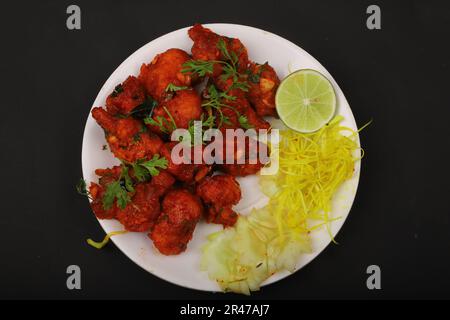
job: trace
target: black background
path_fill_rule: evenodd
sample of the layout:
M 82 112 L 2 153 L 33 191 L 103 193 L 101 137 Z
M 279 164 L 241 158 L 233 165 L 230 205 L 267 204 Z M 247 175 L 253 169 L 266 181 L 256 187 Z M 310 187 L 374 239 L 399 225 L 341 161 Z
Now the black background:
M 444 1 L 241 1 L 164 1 L 68 1 L 10 2 L 1 6 L 1 50 L 0 183 L 0 298 L 141 298 L 150 299 L 243 298 L 230 294 L 214 294 L 181 288 L 154 277 L 135 265 L 112 244 L 100 252 L 84 244 L 87 237 L 102 238 L 103 232 L 91 212 L 87 200 L 76 194 L 74 186 L 81 176 L 81 147 L 84 125 L 93 101 L 104 82 L 123 60 L 140 47 L 155 38 L 195 22 L 223 22 L 243 24 L 271 31 L 299 45 L 320 61 L 334 77 L 344 91 L 359 125 L 373 118 L 373 124 L 360 135 L 366 151 L 358 194 L 349 218 L 337 238 L 339 245 L 331 245 L 311 263 L 299 272 L 254 294 L 250 298 L 273 299 L 326 298 L 450 298 L 450 232 L 448 174 L 449 59 L 450 11 Z M 66 7 L 72 3 L 81 6 L 82 30 L 70 32 L 66 27 Z M 66 267 L 73 263 L 82 268 L 82 290 L 69 291 L 66 287 Z M 382 12 L 382 29 L 373 31 L 366 29 L 366 9 L 369 4 L 379 4 Z M 382 289 L 370 291 L 366 287 L 366 267 L 372 264 L 380 265 L 382 272 Z

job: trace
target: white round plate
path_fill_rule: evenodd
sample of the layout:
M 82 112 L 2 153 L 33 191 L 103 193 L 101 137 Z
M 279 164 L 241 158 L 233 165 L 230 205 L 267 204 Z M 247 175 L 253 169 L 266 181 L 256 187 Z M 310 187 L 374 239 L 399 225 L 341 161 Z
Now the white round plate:
M 177 285 L 194 289 L 210 291 L 220 291 L 219 287 L 214 281 L 210 280 L 205 272 L 200 271 L 201 248 L 208 234 L 220 230 L 221 226 L 200 222 L 196 228 L 193 238 L 185 252 L 176 256 L 164 256 L 156 250 L 146 233 L 133 233 L 112 237 L 112 240 L 120 250 L 138 265 L 152 274 Z M 305 51 L 289 41 L 269 32 L 246 26 L 230 24 L 208 24 L 204 25 L 219 34 L 240 39 L 247 48 L 251 60 L 261 63 L 268 61 L 282 79 L 295 70 L 308 68 L 317 70 L 326 76 L 333 84 L 337 97 L 337 114 L 344 116 L 343 124 L 353 129 L 357 128 L 352 112 L 347 101 L 338 85 L 326 69 L 315 59 Z M 107 95 L 112 92 L 115 86 L 125 80 L 128 75 L 138 75 L 140 67 L 143 63 L 149 63 L 155 55 L 171 48 L 180 48 L 190 53 L 192 42 L 187 34 L 187 27 L 165 35 L 150 42 L 139 49 L 124 61 L 112 74 L 103 86 L 94 101 L 93 106 L 104 106 Z M 89 114 L 85 129 L 82 150 L 82 166 L 84 179 L 88 182 L 99 180 L 94 171 L 98 168 L 106 168 L 119 163 L 109 151 L 102 150 L 102 146 L 106 144 L 104 132 Z M 355 163 L 355 175 L 343 184 L 334 198 L 332 217 L 343 217 L 331 224 L 332 235 L 336 235 L 349 213 L 356 194 L 360 170 L 360 162 Z M 241 214 L 247 214 L 252 207 L 260 207 L 265 205 L 268 199 L 259 191 L 257 175 L 238 179 L 243 193 L 242 199 L 234 209 Z M 324 228 L 312 232 L 313 253 L 303 255 L 297 265 L 297 271 L 312 260 L 330 243 L 331 239 Z M 106 233 L 123 229 L 119 222 L 112 220 L 98 220 Z M 289 275 L 289 272 L 280 272 L 268 279 L 264 284 L 275 282 Z

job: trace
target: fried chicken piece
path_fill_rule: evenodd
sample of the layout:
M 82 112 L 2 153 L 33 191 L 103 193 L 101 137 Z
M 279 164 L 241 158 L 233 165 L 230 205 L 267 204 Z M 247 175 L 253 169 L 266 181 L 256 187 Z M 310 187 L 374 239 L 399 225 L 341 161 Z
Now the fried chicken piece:
M 172 155 L 173 149 L 179 142 L 173 141 L 164 144 L 160 150 L 160 154 L 168 160 L 167 172 L 171 174 L 178 180 L 182 182 L 192 183 L 200 181 L 204 177 L 211 171 L 211 166 L 204 163 L 203 158 L 203 147 L 199 150 L 193 147 L 189 147 L 189 153 L 186 157 L 187 163 L 183 163 L 175 164 Z M 174 156 L 181 157 L 180 161 L 185 157 L 182 149 L 179 154 L 174 154 Z M 196 159 L 194 154 L 197 152 L 201 153 L 196 157 L 201 159 L 201 163 L 195 163 Z
M 145 88 L 137 78 L 133 76 L 129 76 L 123 83 L 116 86 L 113 92 L 107 97 L 106 102 L 106 108 L 108 112 L 113 115 L 118 114 L 128 115 L 133 109 L 142 104 L 143 104 L 146 98 Z
M 176 181 L 176 179 L 169 173 L 165 170 L 160 170 L 158 175 L 152 177 L 150 184 L 151 185 L 155 187 L 155 194 L 159 197 L 160 197 L 164 195 L 168 192 Z
M 95 171 L 96 175 L 100 176 L 98 184 L 93 182 L 90 185 L 89 189 L 89 193 L 92 198 L 91 207 L 95 215 L 99 219 L 115 219 L 119 210 L 115 202 L 111 208 L 106 210 L 103 206 L 103 197 L 107 187 L 109 184 L 115 181 L 120 177 L 121 173 L 121 166 L 116 166 L 110 169 L 98 169 Z
M 149 236 L 153 241 L 156 248 L 164 255 L 176 255 L 186 250 L 188 242 L 191 240 L 196 225 L 203 213 L 203 208 L 200 200 L 195 196 L 185 189 L 171 190 L 165 197 L 162 204 L 162 212 Z
M 98 219 L 112 219 L 116 218 L 117 213 L 118 209 L 115 203 L 113 205 L 110 209 L 106 210 L 103 206 L 103 202 L 102 201 L 106 188 L 100 184 L 95 183 L 91 182 L 89 189 L 89 192 L 92 198 L 92 202 L 90 204 L 91 208 L 95 215 Z
M 196 187 L 196 193 L 208 207 L 206 217 L 206 221 L 210 223 L 223 224 L 225 227 L 234 225 L 238 218 L 238 214 L 230 208 L 241 200 L 241 191 L 238 183 L 233 176 L 224 174 L 226 175 L 218 175 L 211 177 L 207 177 Z
M 223 100 L 224 105 L 221 109 L 221 114 L 214 110 L 216 126 L 222 131 L 223 139 L 223 150 L 216 150 L 213 157 L 221 159 L 225 163 L 227 151 L 234 155 L 234 163 L 225 164 L 219 166 L 226 172 L 236 176 L 244 176 L 256 173 L 265 165 L 259 159 L 258 148 L 266 146 L 261 143 L 256 143 L 250 144 L 251 139 L 255 140 L 256 136 L 254 137 L 245 136 L 245 142 L 243 146 L 238 143 L 238 138 L 234 136 L 227 137 L 228 128 L 232 130 L 232 134 L 238 134 L 234 130 L 238 129 L 242 130 L 251 129 L 257 130 L 262 129 L 270 130 L 270 124 L 263 119 L 256 115 L 255 111 L 251 107 L 248 101 L 243 97 L 236 97 L 236 100 Z M 226 121 L 223 121 L 222 114 Z M 244 134 L 247 132 L 241 132 Z
M 206 216 L 205 218 L 208 223 L 220 224 L 224 227 L 231 227 L 235 225 L 239 217 L 239 214 L 234 211 L 231 207 L 223 207 L 219 209 L 215 209 L 217 208 L 213 206 L 207 209 Z
M 176 181 L 169 173 L 162 171 L 156 176 L 152 177 L 151 181 L 146 183 L 139 183 L 135 184 L 135 190 L 134 194 L 129 194 L 132 196 L 131 201 L 124 209 L 118 207 L 115 200 L 113 206 L 107 210 L 103 207 L 103 197 L 109 184 L 120 179 L 122 171 L 122 166 L 114 166 L 116 167 L 105 169 L 97 169 L 96 174 L 100 176 L 99 180 L 99 184 L 91 183 L 90 192 L 92 199 L 91 206 L 96 216 L 100 219 L 116 219 L 123 224 L 126 230 L 130 231 L 141 232 L 149 230 L 153 225 L 159 215 L 160 209 L 159 198 L 167 192 Z M 129 172 L 131 179 L 135 179 L 132 168 Z
M 102 108 L 97 107 L 92 109 L 92 115 L 94 118 L 105 131 L 106 139 L 110 147 L 110 149 L 117 158 L 130 162 L 134 162 L 140 159 L 151 159 L 154 154 L 157 154 L 163 143 L 161 139 L 156 134 L 145 132 L 145 126 L 138 120 L 130 118 L 117 118 L 111 115 Z
M 219 76 L 213 78 L 213 86 L 215 86 L 218 91 L 225 92 L 229 96 L 234 98 L 227 99 L 223 98 L 221 102 L 224 106 L 220 107 L 224 115 L 229 119 L 228 123 L 224 123 L 222 127 L 231 129 L 236 128 L 242 128 L 247 129 L 252 128 L 256 130 L 263 129 L 269 130 L 270 124 L 265 120 L 256 114 L 247 99 L 247 92 L 238 87 L 239 88 L 233 88 L 232 86 L 234 82 L 232 78 L 224 79 L 219 75 Z M 209 92 L 211 84 L 211 81 L 205 88 L 202 94 L 205 99 L 208 99 L 210 94 Z M 216 125 L 219 125 L 221 119 L 220 115 L 216 113 Z M 241 118 L 239 122 L 239 116 L 245 117 L 245 119 Z M 241 79 L 244 83 L 247 80 Z
M 222 107 L 221 110 L 224 116 L 228 117 L 228 124 L 226 123 L 222 126 L 225 128 L 232 128 L 255 129 L 255 130 L 264 129 L 269 130 L 270 126 L 268 122 L 257 115 L 250 105 L 247 99 L 242 97 L 236 97 L 236 100 L 225 100 L 223 103 L 230 107 Z M 217 117 L 219 122 L 220 118 L 221 117 Z
M 174 147 L 179 143 L 177 142 L 168 142 L 163 145 L 160 150 L 161 156 L 166 158 L 168 161 L 167 171 L 177 179 L 183 182 L 189 182 L 193 181 L 194 177 L 195 166 L 193 163 L 183 164 L 185 163 L 175 164 L 172 160 L 172 151 Z M 182 157 L 185 155 L 181 152 L 180 157 Z
M 249 80 L 248 82 L 250 86 L 248 93 L 248 98 L 259 116 L 278 116 L 275 107 L 275 97 L 280 81 L 274 69 L 270 65 L 266 63 L 262 65 L 251 62 L 249 69 Z
M 142 64 L 140 71 L 139 78 L 144 85 L 148 93 L 156 100 L 160 101 L 165 97 L 167 87 L 170 83 L 176 86 L 190 86 L 192 81 L 191 75 L 188 73 L 182 73 L 183 65 L 185 62 L 191 59 L 188 53 L 180 49 L 173 48 L 168 50 L 163 53 L 156 55 L 150 64 Z
M 171 133 L 175 129 L 173 123 L 174 121 L 176 128 L 181 128 L 188 129 L 191 120 L 196 120 L 200 118 L 202 111 L 201 104 L 201 100 L 198 94 L 194 90 L 191 89 L 187 90 L 180 90 L 173 93 L 171 98 L 162 101 L 154 110 L 152 118 L 158 123 L 158 117 L 161 117 L 165 119 L 162 123 L 165 132 Z M 150 130 L 159 134 L 163 132 L 160 127 L 152 124 L 147 124 Z
M 203 200 L 205 204 L 212 205 L 216 206 L 218 208 L 235 205 L 240 201 L 241 197 L 241 192 L 239 184 L 233 176 L 225 174 L 221 175 L 216 175 L 211 177 L 207 177 L 197 186 L 196 190 L 196 194 Z
M 263 166 L 265 165 L 260 162 L 259 162 L 255 164 L 245 163 L 247 164 L 223 164 L 220 166 L 221 168 L 224 172 L 234 176 L 246 176 L 255 174 L 259 172 Z
M 160 205 L 158 193 L 155 190 L 155 186 L 151 185 L 151 183 L 142 183 L 135 186 L 135 192 L 131 200 L 123 210 L 118 210 L 116 219 L 124 226 L 126 230 L 134 232 L 144 232 L 150 230 L 156 221 L 160 213 Z
M 235 38 L 230 38 L 216 34 L 209 29 L 204 27 L 200 24 L 196 24 L 188 30 L 189 37 L 193 40 L 194 44 L 191 50 L 194 59 L 206 61 L 215 60 L 219 60 L 224 61 L 228 59 L 223 54 L 219 48 L 218 44 L 220 40 L 224 41 L 228 52 L 230 55 L 235 54 L 237 57 L 237 70 L 240 72 L 244 72 L 247 68 L 249 62 L 247 50 L 240 40 Z M 213 74 L 215 75 L 220 74 L 222 69 L 219 64 L 215 64 Z
M 246 136 L 242 138 L 239 138 L 232 135 L 228 136 L 225 132 L 224 141 L 223 155 L 218 154 L 224 159 L 224 163 L 219 165 L 222 171 L 233 176 L 245 176 L 255 174 L 269 161 L 268 157 L 260 157 L 268 154 L 267 145 L 257 141 L 254 137 Z M 234 155 L 233 162 L 227 161 L 227 155 Z M 239 143 L 239 140 L 245 138 L 243 142 Z

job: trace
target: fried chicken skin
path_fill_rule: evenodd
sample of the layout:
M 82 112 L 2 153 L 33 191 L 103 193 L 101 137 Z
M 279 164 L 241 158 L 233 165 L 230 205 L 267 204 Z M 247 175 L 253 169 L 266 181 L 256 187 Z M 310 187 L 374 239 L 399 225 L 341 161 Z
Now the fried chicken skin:
M 236 222 L 238 218 L 238 214 L 233 211 L 231 207 L 239 202 L 241 198 L 241 192 L 239 184 L 233 176 L 225 174 L 226 175 L 216 175 L 212 177 L 207 177 L 196 187 L 196 193 L 208 207 L 206 214 L 206 221 L 210 223 L 222 224 L 226 227 L 229 226 L 233 226 Z
M 144 85 L 148 94 L 152 96 L 156 100 L 160 101 L 165 97 L 167 88 L 170 83 L 176 86 L 190 86 L 192 81 L 191 75 L 188 73 L 182 73 L 183 65 L 186 62 L 191 59 L 189 54 L 182 50 L 173 48 L 168 50 L 163 53 L 157 55 L 150 64 L 143 64 L 140 70 L 139 79 Z
M 115 219 L 119 210 L 115 202 L 110 209 L 105 209 L 103 206 L 103 197 L 107 187 L 109 184 L 115 181 L 120 177 L 121 173 L 121 166 L 114 166 L 116 167 L 105 169 L 98 169 L 94 172 L 100 177 L 98 184 L 93 182 L 90 185 L 89 189 L 89 193 L 92 198 L 91 207 L 95 215 L 99 219 Z
M 265 120 L 259 116 L 251 106 L 247 98 L 247 92 L 239 88 L 233 88 L 233 78 L 224 79 L 219 76 L 213 78 L 213 82 L 207 85 L 203 92 L 203 97 L 208 100 L 209 94 L 209 86 L 212 85 L 216 87 L 219 91 L 224 92 L 232 98 L 228 99 L 222 99 L 221 101 L 224 106 L 220 109 L 228 119 L 227 123 L 223 124 L 224 128 L 242 128 L 247 129 L 252 128 L 256 130 L 263 129 L 269 130 L 270 124 Z M 240 116 L 244 116 L 246 120 L 244 126 L 239 119 Z M 221 119 L 217 114 L 216 117 L 216 125 L 218 126 Z M 241 79 L 244 83 L 247 80 Z
M 190 121 L 196 120 L 200 118 L 202 112 L 200 96 L 194 90 L 191 89 L 187 90 L 180 90 L 173 93 L 173 96 L 160 102 L 160 103 L 154 110 L 152 118 L 158 123 L 158 117 L 161 117 L 165 119 L 162 123 L 165 132 L 171 133 L 175 128 L 182 128 L 186 129 L 189 127 Z M 153 124 L 147 124 L 150 130 L 159 134 L 163 132 L 160 127 Z M 175 122 L 175 127 L 173 123 L 173 122 Z
M 237 56 L 237 70 L 240 72 L 244 72 L 247 68 L 249 62 L 247 50 L 240 40 L 235 38 L 230 38 L 216 34 L 209 29 L 204 27 L 200 24 L 196 24 L 188 30 L 189 37 L 194 41 L 191 51 L 193 59 L 206 61 L 215 60 L 226 61 L 228 58 L 224 56 L 218 45 L 221 39 L 225 44 L 226 48 L 230 55 L 232 54 Z M 218 63 L 214 67 L 214 75 L 221 73 L 222 68 Z
M 117 158 L 130 162 L 134 162 L 140 159 L 150 159 L 155 154 L 157 154 L 163 143 L 161 139 L 156 134 L 146 132 L 145 127 L 142 122 L 131 118 L 116 118 L 103 109 L 95 106 L 92 111 L 92 116 L 105 131 L 106 139 L 110 147 L 110 149 Z
M 168 160 L 168 165 L 166 170 L 178 180 L 182 182 L 188 183 L 192 183 L 197 182 L 201 180 L 210 173 L 212 167 L 204 162 L 203 155 L 203 147 L 199 149 L 193 147 L 189 147 L 189 153 L 186 157 L 187 163 L 183 163 L 175 164 L 172 157 L 172 153 L 174 153 L 173 156 L 178 156 L 183 159 L 185 157 L 183 149 L 177 154 L 175 154 L 174 147 L 180 142 L 173 141 L 164 144 L 160 150 L 160 154 Z M 196 158 L 195 155 L 196 151 L 200 154 L 196 157 L 201 159 L 201 163 L 195 163 Z
M 228 118 L 228 123 L 224 123 L 224 128 L 228 128 L 233 129 L 233 128 L 254 129 L 256 130 L 263 129 L 269 130 L 270 124 L 265 120 L 257 115 L 256 113 L 250 105 L 247 99 L 242 97 L 236 97 L 236 100 L 224 100 L 224 103 L 229 107 L 223 107 L 222 109 L 223 115 Z M 218 120 L 221 119 L 217 116 Z
M 248 91 L 248 98 L 253 107 L 254 107 L 258 116 L 272 116 L 277 117 L 277 113 L 275 107 L 275 97 L 280 81 L 274 69 L 267 63 L 263 64 L 251 63 L 248 70 L 249 76 L 249 82 L 250 87 Z
M 99 177 L 99 183 L 91 183 L 90 188 L 90 194 L 92 198 L 91 206 L 97 218 L 102 219 L 117 219 L 124 225 L 127 230 L 139 232 L 146 231 L 152 226 L 159 214 L 160 207 L 159 198 L 168 192 L 175 182 L 175 178 L 165 171 L 160 171 L 159 174 L 153 177 L 150 182 L 142 183 L 137 183 L 134 174 L 133 169 L 129 168 L 129 175 L 135 182 L 135 193 L 130 195 L 132 196 L 131 201 L 124 209 L 120 209 L 115 201 L 110 209 L 105 209 L 103 205 L 103 196 L 109 184 L 121 178 L 122 166 L 113 166 L 115 167 L 104 169 L 98 169 L 95 171 Z
M 223 154 L 219 155 L 224 159 L 224 163 L 219 165 L 219 168 L 224 172 L 234 176 L 245 176 L 258 173 L 261 169 L 269 160 L 265 158 L 259 156 L 268 154 L 267 145 L 257 141 L 254 137 L 245 137 L 244 143 L 239 143 L 239 138 L 232 136 L 227 136 L 225 133 Z M 234 155 L 233 163 L 225 161 L 229 155 Z
M 129 76 L 123 83 L 116 86 L 113 92 L 107 97 L 106 102 L 106 108 L 108 112 L 113 115 L 118 114 L 128 115 L 133 109 L 140 105 L 144 103 L 146 96 L 145 89 L 141 82 L 134 76 Z
M 196 225 L 203 213 L 203 209 L 200 199 L 185 189 L 177 189 L 169 192 L 165 197 L 162 203 L 162 212 L 152 230 L 149 236 L 153 241 L 156 248 L 164 255 L 176 255 L 186 250 L 188 242 L 191 240 Z
M 154 191 L 157 196 L 160 197 L 166 194 L 172 187 L 176 181 L 176 179 L 169 173 L 165 170 L 160 170 L 159 174 L 155 176 L 153 176 L 150 182 L 150 186 L 151 184 L 154 188 Z
M 236 176 L 246 176 L 255 174 L 259 172 L 264 166 L 265 165 L 260 162 L 259 162 L 255 164 L 245 163 L 247 164 L 223 164 L 220 166 L 222 171 L 231 175 Z
M 124 227 L 126 230 L 134 232 L 144 232 L 150 230 L 156 221 L 160 213 L 160 204 L 158 195 L 155 191 L 155 187 L 150 183 L 143 183 L 135 185 L 135 192 L 131 200 L 123 210 L 118 210 L 116 218 Z
M 168 160 L 167 172 L 174 176 L 177 179 L 183 182 L 189 182 L 193 181 L 194 177 L 195 169 L 195 165 L 190 163 L 186 164 L 182 163 L 176 165 L 172 159 L 172 151 L 174 147 L 179 143 L 177 142 L 168 142 L 163 145 L 160 150 L 160 154 Z M 185 155 L 181 152 L 180 157 L 182 157 Z

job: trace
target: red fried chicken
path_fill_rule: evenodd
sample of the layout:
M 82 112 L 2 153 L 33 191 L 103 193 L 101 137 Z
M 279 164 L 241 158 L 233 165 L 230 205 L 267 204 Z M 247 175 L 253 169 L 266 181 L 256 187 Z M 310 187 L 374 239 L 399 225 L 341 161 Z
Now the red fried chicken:
M 189 36 L 194 42 L 193 46 L 191 50 L 193 59 L 206 61 L 213 60 L 219 60 L 224 61 L 229 59 L 229 57 L 224 56 L 222 50 L 220 50 L 220 40 L 224 43 L 227 50 L 230 55 L 237 55 L 237 70 L 240 72 L 244 72 L 247 68 L 248 63 L 249 63 L 247 50 L 240 40 L 235 38 L 230 38 L 216 34 L 209 29 L 204 27 L 200 24 L 195 24 L 188 32 Z M 216 64 L 214 70 L 214 75 L 220 74 L 222 67 L 218 64 Z
M 228 117 L 228 123 L 225 123 L 223 127 L 226 128 L 234 128 L 253 129 L 257 130 L 262 129 L 268 130 L 270 128 L 270 124 L 266 121 L 257 115 L 245 97 L 236 97 L 236 100 L 225 100 L 222 102 L 229 107 L 222 107 L 221 110 L 224 116 Z
M 156 107 L 153 113 L 152 117 L 157 123 L 159 117 L 166 119 L 160 122 L 163 127 L 163 132 L 170 133 L 176 128 L 183 128 L 187 129 L 191 120 L 196 120 L 200 118 L 202 112 L 201 105 L 201 100 L 198 94 L 193 90 L 180 90 L 173 93 L 171 98 L 166 99 L 160 102 L 159 106 Z M 158 133 L 162 132 L 161 128 L 157 125 L 153 124 L 147 124 L 151 131 Z
M 160 197 L 166 194 L 171 188 L 176 181 L 176 179 L 169 173 L 165 170 L 160 170 L 158 175 L 152 177 L 150 184 L 154 187 L 154 191 L 157 196 Z
M 203 212 L 203 208 L 200 200 L 195 196 L 185 189 L 177 189 L 169 192 L 165 197 L 162 204 L 162 212 L 148 237 L 152 239 L 155 246 L 162 254 L 169 255 L 176 255 L 186 250 L 188 242 L 191 240 L 195 227 Z
M 224 159 L 224 163 L 219 166 L 223 172 L 236 176 L 245 176 L 257 173 L 268 161 L 268 154 L 267 145 L 257 141 L 255 137 L 227 135 L 225 133 L 224 141 L 224 145 L 222 157 Z M 233 164 L 225 160 L 231 155 L 234 155 Z M 239 132 L 233 132 L 237 134 Z
M 144 64 L 141 66 L 139 78 L 144 85 L 148 93 L 156 100 L 161 101 L 167 93 L 166 90 L 169 84 L 177 86 L 190 86 L 192 80 L 189 73 L 182 73 L 183 65 L 185 62 L 191 59 L 188 53 L 180 49 L 170 49 L 165 52 L 157 55 L 150 64 Z
M 238 203 L 241 198 L 241 191 L 238 183 L 232 175 L 217 175 L 212 177 L 207 177 L 196 187 L 196 193 L 208 207 L 206 215 L 206 221 L 212 223 L 223 224 L 225 227 L 234 225 L 238 218 L 238 214 L 232 210 L 232 206 Z
M 109 144 L 110 149 L 117 158 L 130 162 L 134 162 L 140 159 L 149 159 L 155 154 L 157 154 L 163 143 L 161 139 L 155 134 L 146 132 L 145 127 L 142 122 L 131 118 L 117 118 L 111 115 L 102 108 L 97 107 L 92 109 L 92 114 L 94 118 L 105 131 L 106 139 Z
M 113 115 L 118 114 L 128 115 L 133 109 L 145 102 L 146 97 L 145 88 L 137 78 L 133 76 L 129 76 L 123 83 L 116 86 L 113 92 L 107 97 L 106 102 L 106 108 L 108 112 Z
M 150 183 L 142 183 L 135 186 L 135 192 L 131 200 L 123 210 L 118 210 L 116 218 L 124 226 L 126 230 L 136 232 L 144 232 L 149 230 L 154 224 L 160 213 L 159 195 L 155 191 L 155 187 Z
M 190 182 L 194 180 L 195 165 L 192 163 L 185 163 L 175 164 L 172 158 L 172 151 L 174 147 L 179 143 L 177 142 L 168 142 L 163 145 L 160 150 L 161 156 L 166 158 L 168 162 L 167 171 L 177 179 L 183 182 Z M 179 156 L 181 157 L 185 155 L 181 152 Z M 178 156 L 177 154 L 173 156 Z
M 211 170 L 211 166 L 205 164 L 203 160 L 203 148 L 198 149 L 193 147 L 187 147 L 189 150 L 189 154 L 186 159 L 185 163 L 181 163 L 175 164 L 172 157 L 180 157 L 180 162 L 184 157 L 184 153 L 181 148 L 179 153 L 173 150 L 174 148 L 179 142 L 174 141 L 166 143 L 161 147 L 160 152 L 161 156 L 166 158 L 168 161 L 167 172 L 174 176 L 179 181 L 188 183 L 197 182 L 204 178 Z M 196 164 L 195 161 L 196 160 L 194 155 L 195 151 L 199 153 L 198 158 L 201 159 L 201 163 Z
M 250 86 L 248 93 L 248 98 L 259 116 L 278 116 L 275 107 L 275 95 L 279 85 L 280 81 L 274 69 L 270 65 L 266 63 L 262 65 L 255 63 L 251 63 L 249 69 L 249 80 L 248 82 Z
M 90 190 L 90 194 L 92 198 L 91 206 L 96 216 L 100 219 L 116 219 L 124 226 L 126 230 L 131 231 L 141 232 L 149 230 L 156 220 L 160 213 L 159 195 L 163 195 L 164 188 L 152 182 L 137 184 L 133 194 L 130 193 L 131 200 L 122 210 L 117 204 L 116 199 L 110 208 L 105 208 L 103 198 L 107 189 L 110 184 L 119 180 L 121 176 L 122 166 L 116 166 L 110 169 L 97 169 L 95 174 L 100 175 L 99 184 L 91 183 Z
M 100 176 L 98 184 L 93 182 L 91 184 L 89 188 L 89 193 L 92 198 L 91 207 L 93 211 L 97 218 L 102 219 L 112 219 L 116 218 L 117 213 L 119 209 L 115 203 L 108 209 L 104 208 L 103 203 L 103 197 L 107 187 L 109 184 L 115 181 L 120 178 L 121 172 L 121 166 L 116 166 L 110 169 L 98 169 L 95 171 L 96 175 Z
M 92 183 L 90 187 L 90 194 L 92 198 L 91 206 L 96 216 L 100 219 L 116 219 L 123 224 L 126 230 L 139 232 L 148 231 L 153 225 L 159 215 L 160 209 L 159 198 L 165 194 L 172 186 L 176 180 L 168 173 L 160 170 L 159 174 L 153 177 L 150 182 L 141 183 L 137 183 L 135 179 L 133 170 L 129 168 L 129 174 L 135 183 L 134 192 L 129 194 L 131 200 L 123 209 L 119 208 L 115 199 L 111 208 L 107 209 L 104 207 L 103 198 L 107 189 L 109 184 L 117 181 L 121 178 L 122 166 L 114 166 L 116 167 L 105 169 L 97 169 L 95 174 L 100 175 L 99 184 Z
M 109 210 L 104 208 L 102 199 L 106 190 L 106 187 L 92 183 L 90 188 L 90 192 L 94 200 L 92 201 L 91 206 L 97 218 L 102 219 L 116 219 L 124 226 L 127 231 L 140 232 L 148 231 L 152 226 L 159 215 L 160 207 L 158 196 L 155 192 L 155 188 L 148 183 L 144 184 L 138 184 L 135 188 L 135 192 L 131 199 L 124 209 L 119 208 L 115 202 Z

